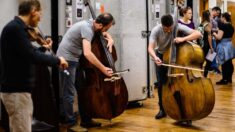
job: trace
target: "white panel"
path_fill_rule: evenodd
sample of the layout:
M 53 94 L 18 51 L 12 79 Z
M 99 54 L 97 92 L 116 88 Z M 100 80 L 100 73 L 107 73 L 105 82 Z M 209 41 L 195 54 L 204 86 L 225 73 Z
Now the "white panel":
M 58 11 L 59 9 L 58 16 L 58 21 L 59 28 L 58 32 L 59 30 L 59 35 L 64 35 L 65 33 L 65 0 L 59 0 L 58 2 L 59 6 L 58 9 L 59 7 Z
M 209 0 L 209 9 L 212 9 L 215 5 L 216 7 L 216 2 L 218 1 L 214 0 Z
M 42 31 L 44 35 L 51 35 L 51 1 L 49 0 L 40 0 L 41 5 L 42 9 L 42 14 L 41 21 L 39 25 L 39 26 Z
M 11 20 L 18 14 L 18 4 L 19 4 L 18 0 L 0 0 L 0 17 L 1 15 L 0 20 L 0 32 L 2 32 L 2 28 Z
M 121 14 L 121 21 L 122 19 L 121 28 L 121 39 L 122 43 L 121 50 L 121 65 L 122 69 L 130 68 L 130 72 L 124 75 L 123 76 L 125 80 L 128 89 L 129 95 L 129 101 L 132 101 L 144 99 L 147 97 L 147 93 L 143 93 L 143 87 L 147 87 L 147 63 L 146 59 L 147 53 L 146 39 L 141 38 L 141 31 L 146 30 L 146 10 L 143 5 L 145 5 L 145 0 L 139 0 L 137 3 L 136 0 L 124 0 L 126 1 L 121 1 L 121 7 L 122 5 Z

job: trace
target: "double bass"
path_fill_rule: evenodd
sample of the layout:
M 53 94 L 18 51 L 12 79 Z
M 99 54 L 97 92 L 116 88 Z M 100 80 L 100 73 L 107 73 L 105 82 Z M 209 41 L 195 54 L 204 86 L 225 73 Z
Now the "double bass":
M 210 114 L 213 109 L 215 101 L 215 94 L 213 86 L 211 80 L 208 78 L 203 77 L 201 71 L 197 71 L 185 69 L 177 68 L 170 68 L 167 70 L 170 70 L 168 75 L 167 82 L 163 86 L 163 93 L 162 97 L 164 110 L 170 117 L 178 121 L 187 121 L 198 120 L 203 118 Z M 193 44 L 189 42 L 185 42 L 177 45 L 176 50 L 177 54 L 176 56 L 176 60 L 175 64 L 183 66 L 193 67 L 199 69 L 204 61 L 203 52 L 201 48 L 197 44 Z M 170 53 L 169 51 L 164 54 L 163 60 L 167 62 Z
M 162 97 L 164 109 L 168 116 L 178 121 L 186 121 L 189 125 L 193 122 L 190 121 L 201 119 L 209 115 L 213 109 L 215 102 L 215 94 L 213 86 L 211 80 L 208 78 L 203 77 L 202 72 L 198 70 L 192 70 L 189 68 L 177 68 L 171 67 L 168 69 L 167 80 L 163 86 L 163 97 Z M 177 45 L 172 42 L 171 47 L 168 51 L 164 53 L 163 61 L 166 63 L 172 63 L 175 65 L 179 65 L 185 67 L 193 67 L 197 69 L 201 69 L 204 61 L 204 57 L 203 52 L 201 47 L 194 43 L 187 41 Z M 177 35 L 177 27 L 174 30 L 175 38 Z
M 117 72 L 115 68 L 115 64 L 114 63 L 117 59 L 116 51 L 114 47 L 111 54 L 107 48 L 107 43 L 104 37 L 101 32 L 96 32 L 91 43 L 91 49 L 100 62 L 106 66 L 112 68 L 114 73 L 112 77 L 108 78 L 85 58 L 84 56 L 81 56 L 79 63 L 79 68 L 78 72 L 79 76 L 77 79 L 78 93 L 78 97 L 79 109 L 85 112 L 86 116 L 93 118 L 111 119 L 121 114 L 125 109 L 127 105 L 128 101 L 128 94 L 126 85 L 123 79 L 119 74 L 114 74 Z M 97 18 L 96 17 L 94 11 L 90 5 L 90 1 L 86 0 L 84 5 L 89 6 L 93 19 Z

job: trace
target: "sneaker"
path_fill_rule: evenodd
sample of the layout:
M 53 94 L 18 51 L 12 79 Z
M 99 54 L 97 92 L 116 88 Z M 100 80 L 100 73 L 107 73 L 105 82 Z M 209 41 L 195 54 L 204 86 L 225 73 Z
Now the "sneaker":
M 79 124 L 82 126 L 86 128 L 95 127 L 100 127 L 101 125 L 102 124 L 93 120 L 91 120 L 87 122 L 83 122 L 83 121 Z

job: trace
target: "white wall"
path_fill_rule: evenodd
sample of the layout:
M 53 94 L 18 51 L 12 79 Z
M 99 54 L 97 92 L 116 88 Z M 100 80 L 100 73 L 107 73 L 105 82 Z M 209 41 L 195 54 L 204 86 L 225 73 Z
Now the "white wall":
M 0 32 L 2 32 L 3 27 L 18 14 L 18 2 L 19 4 L 18 0 L 0 0 L 0 4 L 1 2 L 0 7 Z
M 44 35 L 51 35 L 51 0 L 40 0 L 41 5 L 42 9 L 42 16 L 40 24 L 39 22 L 39 27 L 42 31 Z M 58 0 L 60 1 L 62 0 Z

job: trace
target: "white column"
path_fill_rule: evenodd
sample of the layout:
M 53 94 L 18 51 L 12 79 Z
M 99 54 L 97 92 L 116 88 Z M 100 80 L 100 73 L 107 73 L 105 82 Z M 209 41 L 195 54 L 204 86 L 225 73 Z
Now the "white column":
M 227 12 L 227 0 L 222 1 L 224 2 L 223 4 L 224 6 L 223 5 L 224 9 L 224 12 Z
M 209 0 L 209 9 L 211 9 L 215 6 L 216 6 L 217 3 L 216 0 Z

